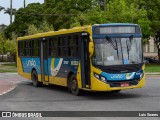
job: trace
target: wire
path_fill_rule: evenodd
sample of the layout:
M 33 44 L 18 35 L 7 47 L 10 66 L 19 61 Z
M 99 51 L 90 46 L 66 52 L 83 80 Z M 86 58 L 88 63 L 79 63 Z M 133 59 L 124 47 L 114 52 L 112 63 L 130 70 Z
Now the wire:
M 12 13 L 16 14 L 15 13 L 21 14 L 34 15 L 47 16 L 79 16 L 83 14 L 51 14 L 37 13 L 33 13 L 23 12 L 15 11 Z

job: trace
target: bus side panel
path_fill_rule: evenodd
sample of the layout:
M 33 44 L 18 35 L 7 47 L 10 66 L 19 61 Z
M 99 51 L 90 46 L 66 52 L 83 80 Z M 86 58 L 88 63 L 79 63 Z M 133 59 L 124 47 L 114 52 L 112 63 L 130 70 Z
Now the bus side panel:
M 23 66 L 20 58 L 18 56 L 17 58 L 17 70 L 19 75 L 21 75 L 21 76 L 26 78 L 30 80 L 31 79 L 31 75 L 27 73 L 23 72 Z
M 48 65 L 49 83 L 63 86 L 67 86 L 67 77 L 70 72 L 77 74 L 78 65 L 79 61 L 79 59 L 73 58 L 48 58 Z
M 18 72 L 20 75 L 26 78 L 31 79 L 31 75 L 32 69 L 35 69 L 37 72 L 38 76 L 38 80 L 41 81 L 41 71 L 40 62 L 40 58 L 18 58 L 17 60 Z

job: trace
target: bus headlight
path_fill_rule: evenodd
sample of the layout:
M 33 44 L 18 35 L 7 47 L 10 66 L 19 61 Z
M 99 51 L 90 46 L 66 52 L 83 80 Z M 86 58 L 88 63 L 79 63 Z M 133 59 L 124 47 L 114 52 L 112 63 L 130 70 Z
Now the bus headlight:
M 140 75 L 140 81 L 143 77 L 144 75 L 143 71 Z
M 101 80 L 101 81 L 106 83 L 107 78 L 106 80 L 106 78 L 102 76 L 97 74 L 98 73 L 94 73 L 94 77 L 100 80 Z
M 94 73 L 94 75 L 98 80 L 100 77 L 98 74 Z

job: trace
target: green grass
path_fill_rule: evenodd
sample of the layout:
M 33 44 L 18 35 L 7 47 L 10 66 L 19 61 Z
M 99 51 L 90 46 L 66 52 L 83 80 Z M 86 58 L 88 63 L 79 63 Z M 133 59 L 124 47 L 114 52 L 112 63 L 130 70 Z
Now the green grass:
M 3 63 L 5 64 L 0 64 L 0 73 L 11 72 L 17 72 L 16 64 L 14 63 L 6 63 L 8 64 Z
M 8 63 L 6 64 L 2 64 L 5 66 L 15 66 L 16 68 L 16 64 L 14 63 Z
M 155 72 L 160 72 L 160 64 L 146 64 L 145 71 L 146 72 L 152 72 L 150 73 Z

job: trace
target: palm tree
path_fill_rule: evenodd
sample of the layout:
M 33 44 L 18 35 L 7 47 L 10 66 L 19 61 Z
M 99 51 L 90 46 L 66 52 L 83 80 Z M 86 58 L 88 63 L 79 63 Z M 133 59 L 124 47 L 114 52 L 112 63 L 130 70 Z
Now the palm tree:
M 16 13 L 16 9 L 10 8 L 8 8 L 4 10 L 4 14 L 6 14 L 10 15 L 10 25 L 12 22 L 12 16 Z
M 12 15 L 11 14 L 11 10 L 12 9 L 8 8 L 3 11 L 5 11 L 4 14 Z M 16 9 L 13 8 L 12 10 L 12 14 L 13 16 L 16 12 Z
M 0 7 L 0 11 L 4 10 L 5 8 L 1 6 Z
M 24 0 L 24 9 L 26 6 L 26 0 Z
M 4 12 L 5 10 L 4 14 L 6 14 L 10 15 L 10 24 L 12 24 L 12 16 L 15 14 L 16 10 L 17 9 L 13 9 L 12 6 L 12 0 L 10 0 L 10 8 L 5 9 Z

